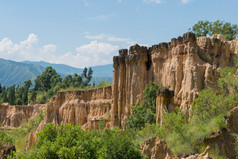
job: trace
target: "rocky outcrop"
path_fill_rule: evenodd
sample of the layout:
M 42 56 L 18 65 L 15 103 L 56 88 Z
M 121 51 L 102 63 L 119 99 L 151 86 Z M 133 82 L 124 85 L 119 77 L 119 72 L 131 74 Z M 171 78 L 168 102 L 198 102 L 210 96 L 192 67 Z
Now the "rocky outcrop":
M 164 113 L 169 113 L 177 111 L 175 110 L 175 106 L 173 100 L 174 95 L 174 91 L 170 91 L 170 90 L 164 87 L 162 87 L 157 90 L 156 107 L 156 123 L 161 125 L 162 125 L 164 117 Z
M 20 105 L 13 106 L 6 104 L 2 104 L 4 105 L 0 105 L 0 114 L 1 128 L 4 129 L 10 129 L 18 127 L 23 123 L 25 123 L 29 121 L 29 119 L 33 118 L 36 116 L 40 109 L 41 109 L 45 106 L 43 105 L 38 105 L 40 104 L 25 106 L 18 106 Z
M 145 141 L 142 145 L 141 148 L 143 156 L 144 155 L 150 159 L 165 159 L 167 155 L 174 159 L 178 159 L 178 157 L 176 157 L 168 147 L 165 141 L 165 140 L 159 138 L 159 137 L 155 137 Z
M 51 101 L 46 104 L 46 108 L 44 121 L 40 124 L 38 129 L 41 130 L 46 123 L 54 123 L 58 125 L 68 123 L 74 124 L 79 124 L 86 130 L 91 128 L 93 129 L 97 129 L 100 120 L 104 120 L 107 127 L 110 127 L 111 111 L 110 113 L 112 102 L 112 94 L 111 85 L 106 87 L 98 88 L 86 90 L 72 91 L 58 92 L 55 98 L 52 98 Z
M 143 91 L 149 81 L 152 81 L 162 85 L 167 88 L 174 91 L 174 105 L 180 106 L 183 112 L 188 114 L 191 106 L 191 102 L 196 98 L 199 92 L 206 87 L 213 85 L 216 81 L 219 75 L 218 73 L 218 69 L 226 66 L 233 66 L 233 58 L 238 50 L 238 43 L 237 39 L 232 41 L 226 41 L 220 34 L 209 38 L 203 37 L 196 38 L 194 33 L 189 32 L 180 37 L 171 39 L 171 42 L 158 44 L 148 48 L 137 45 L 131 46 L 128 53 L 127 49 L 119 50 L 119 56 L 115 56 L 113 59 L 113 87 L 112 85 L 113 94 L 112 125 L 116 125 L 121 127 L 125 127 L 125 122 L 127 117 L 130 113 L 130 107 L 135 105 L 136 101 L 141 101 L 143 96 Z
M 208 150 L 211 148 L 208 146 L 203 153 L 199 154 L 192 155 L 184 157 L 179 157 L 173 154 L 169 147 L 167 145 L 165 141 L 165 140 L 159 138 L 159 137 L 155 137 L 145 141 L 141 146 L 141 148 L 142 154 L 150 159 L 186 159 L 211 159 L 211 157 L 209 155 Z
M 12 153 L 16 151 L 16 149 L 14 145 L 3 145 L 0 149 L 0 158 L 3 159 L 7 159 L 7 156 L 12 154 Z
M 219 130 L 211 134 L 201 142 L 201 144 L 205 144 L 210 146 L 212 150 L 219 150 L 219 155 L 227 158 L 232 159 L 237 157 L 235 150 L 235 142 L 236 136 L 234 136 L 234 134 L 238 135 L 238 124 L 237 126 L 238 120 L 238 107 L 236 107 L 231 110 L 231 114 L 229 118 L 226 120 L 228 127 L 227 129 Z

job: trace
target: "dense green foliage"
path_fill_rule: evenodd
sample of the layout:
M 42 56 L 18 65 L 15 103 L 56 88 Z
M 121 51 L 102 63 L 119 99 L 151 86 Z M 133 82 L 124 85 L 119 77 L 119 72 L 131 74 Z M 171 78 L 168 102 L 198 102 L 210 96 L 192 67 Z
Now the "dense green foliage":
M 109 82 L 106 80 L 103 81 L 101 81 L 96 87 L 96 88 L 106 86 L 110 86 L 111 84 L 110 80 Z
M 162 85 L 157 85 L 156 83 L 152 82 L 150 82 L 148 86 L 145 88 L 144 93 L 144 100 L 142 104 L 138 104 L 135 106 L 131 108 L 132 115 L 129 116 L 126 125 L 127 123 L 127 127 L 133 129 L 140 129 L 144 127 L 147 123 L 149 123 L 151 124 L 156 122 L 156 90 Z
M 139 148 L 132 142 L 130 132 L 120 130 L 119 128 L 115 128 L 111 130 L 106 129 L 101 131 L 86 131 L 82 130 L 80 126 L 73 126 L 69 124 L 62 125 L 58 128 L 53 124 L 47 124 L 43 131 L 37 134 L 38 138 L 34 147 L 31 151 L 25 152 L 17 152 L 14 158 L 35 159 L 53 158 L 70 159 L 78 158 L 85 159 L 133 159 L 137 159 L 144 158 L 140 153 Z
M 1 147 L 5 144 L 13 144 L 14 142 L 14 140 L 12 136 L 5 132 L 0 132 L 0 147 Z
M 238 26 L 236 24 L 232 25 L 231 23 L 218 20 L 214 22 L 211 22 L 206 20 L 204 21 L 198 21 L 198 23 L 193 26 L 191 30 L 195 33 L 197 37 L 204 36 L 210 36 L 214 34 L 223 34 L 226 39 L 228 40 L 232 40 L 236 38 L 238 34 Z

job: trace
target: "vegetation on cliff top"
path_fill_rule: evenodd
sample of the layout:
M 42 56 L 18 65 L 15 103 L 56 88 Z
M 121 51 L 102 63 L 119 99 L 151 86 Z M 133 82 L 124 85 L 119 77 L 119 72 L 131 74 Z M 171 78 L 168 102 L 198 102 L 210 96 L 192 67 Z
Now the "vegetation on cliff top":
M 93 70 L 90 68 L 84 68 L 83 73 L 80 75 L 76 74 L 72 75 L 67 75 L 62 81 L 62 79 L 58 73 L 50 66 L 43 71 L 41 75 L 37 76 L 37 77 L 34 81 L 34 88 L 30 89 L 32 82 L 28 80 L 24 82 L 24 86 L 17 86 L 13 85 L 9 87 L 1 86 L 1 83 L 0 86 L 0 103 L 8 102 L 9 104 L 14 105 L 26 105 L 28 104 L 30 100 L 35 101 L 38 103 L 44 103 L 47 101 L 61 89 L 82 89 L 90 86 L 90 82 L 92 78 Z
M 236 38 L 237 38 L 238 34 L 238 25 L 234 24 L 232 25 L 231 23 L 223 21 L 218 20 L 214 22 L 211 22 L 206 20 L 204 21 L 198 21 L 192 28 L 188 29 L 192 31 L 196 34 L 197 37 L 204 36 L 210 36 L 214 34 L 223 34 L 227 41 L 228 40 L 232 40 Z

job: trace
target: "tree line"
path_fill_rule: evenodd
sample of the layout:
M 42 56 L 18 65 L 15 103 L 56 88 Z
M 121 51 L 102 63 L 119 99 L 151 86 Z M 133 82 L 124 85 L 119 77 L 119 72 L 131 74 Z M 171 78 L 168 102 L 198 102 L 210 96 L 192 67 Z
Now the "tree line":
M 85 67 L 81 75 L 80 75 L 76 73 L 73 75 L 67 75 L 64 79 L 57 73 L 55 69 L 50 66 L 48 66 L 34 81 L 34 83 L 30 80 L 25 81 L 23 86 L 15 85 L 15 84 L 11 86 L 7 87 L 0 84 L 0 103 L 8 103 L 11 105 L 26 105 L 28 104 L 30 100 L 35 101 L 38 103 L 44 103 L 48 100 L 54 95 L 61 89 L 76 88 L 82 89 L 91 86 L 90 82 L 91 82 L 93 71 L 90 66 L 89 68 Z

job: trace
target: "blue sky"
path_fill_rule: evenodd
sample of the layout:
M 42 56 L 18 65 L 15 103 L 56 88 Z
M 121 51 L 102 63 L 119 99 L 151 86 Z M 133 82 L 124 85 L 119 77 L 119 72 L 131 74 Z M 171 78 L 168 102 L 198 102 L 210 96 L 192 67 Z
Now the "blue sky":
M 26 60 L 37 61 L 41 60 L 54 63 L 61 63 L 77 67 L 100 65 L 112 63 L 112 57 L 118 54 L 117 51 L 121 48 L 126 48 L 136 43 L 143 45 L 150 46 L 157 43 L 170 41 L 171 38 L 179 36 L 188 31 L 188 29 L 199 20 L 210 20 L 208 21 L 223 20 L 234 24 L 238 24 L 238 14 L 237 12 L 238 0 L 0 0 L 0 58 L 2 58 L 20 61 Z

